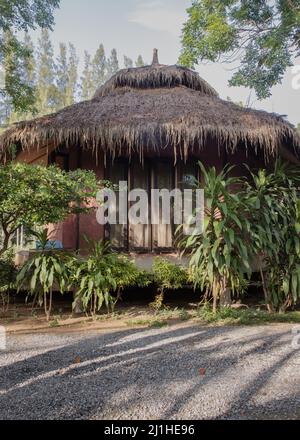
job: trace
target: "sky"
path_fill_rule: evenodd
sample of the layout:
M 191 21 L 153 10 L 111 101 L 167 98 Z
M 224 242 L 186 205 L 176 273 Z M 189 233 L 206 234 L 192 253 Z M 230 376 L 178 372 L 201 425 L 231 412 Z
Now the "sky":
M 153 48 L 159 48 L 159 61 L 163 64 L 176 64 L 180 53 L 180 37 L 183 24 L 187 18 L 186 10 L 191 4 L 191 0 L 61 0 L 61 6 L 55 13 L 55 24 L 52 36 L 52 40 L 57 51 L 59 42 L 72 42 L 77 49 L 79 57 L 83 60 L 84 49 L 93 54 L 102 42 L 107 52 L 116 47 L 120 61 L 125 54 L 135 60 L 140 53 L 148 64 L 152 59 Z M 265 110 L 287 116 L 290 122 L 297 125 L 300 121 L 300 86 L 297 91 L 292 87 L 294 75 L 289 68 L 281 85 L 274 87 L 272 91 L 272 97 L 263 101 L 257 101 L 253 92 L 250 97 L 250 102 L 252 107 Z M 197 65 L 196 71 L 217 90 L 221 98 L 227 99 L 228 97 L 235 102 L 247 102 L 250 91 L 244 88 L 228 87 L 228 81 L 232 74 L 232 65 L 210 64 Z M 35 41 L 39 33 L 35 33 L 34 37 Z M 300 58 L 295 64 L 300 65 Z

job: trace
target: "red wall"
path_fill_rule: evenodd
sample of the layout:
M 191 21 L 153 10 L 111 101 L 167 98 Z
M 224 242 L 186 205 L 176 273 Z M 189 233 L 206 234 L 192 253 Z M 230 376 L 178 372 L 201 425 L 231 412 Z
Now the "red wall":
M 74 215 L 70 216 L 67 220 L 60 224 L 56 225 L 48 225 L 51 235 L 51 239 L 60 240 L 66 249 L 86 248 L 85 235 L 94 240 L 99 240 L 104 238 L 104 230 L 103 226 L 99 225 L 96 220 L 96 210 L 88 214 Z M 227 164 L 237 165 L 232 174 L 237 175 L 246 175 L 246 170 L 242 163 L 247 163 L 252 168 L 256 168 L 264 166 L 263 158 L 252 153 L 247 155 L 244 148 L 242 148 L 232 155 L 228 154 L 222 149 L 220 156 L 217 148 L 213 145 L 207 146 L 204 151 L 199 152 L 195 158 L 195 162 L 199 160 L 206 166 L 215 166 L 218 172 Z M 99 157 L 97 164 L 96 159 L 91 150 L 81 151 L 76 147 L 70 148 L 69 159 L 70 170 L 80 168 L 94 171 L 99 180 L 104 179 L 105 170 L 103 157 Z M 21 152 L 18 156 L 17 160 L 33 163 L 47 164 L 47 156 L 46 151 L 36 152 Z M 91 204 L 97 206 L 95 201 Z M 163 151 L 161 157 L 165 156 Z

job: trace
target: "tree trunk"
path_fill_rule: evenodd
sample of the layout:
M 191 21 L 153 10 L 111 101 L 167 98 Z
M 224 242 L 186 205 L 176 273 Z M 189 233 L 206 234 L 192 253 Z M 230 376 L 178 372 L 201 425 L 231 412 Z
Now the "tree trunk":
M 49 306 L 47 306 L 47 294 L 45 291 L 44 296 L 44 307 L 46 316 L 46 320 L 48 321 L 50 320 L 52 305 L 52 298 L 53 294 L 52 289 L 50 289 L 49 298 Z
M 220 307 L 231 307 L 232 304 L 231 291 L 229 288 L 224 288 L 226 289 L 223 289 L 220 295 Z
M 287 308 L 291 306 L 292 304 L 292 300 L 290 296 L 291 295 L 289 295 L 285 302 L 281 305 L 279 309 L 279 313 L 286 313 Z
M 80 298 L 76 298 L 76 294 L 74 291 L 73 296 L 74 300 L 73 305 L 73 314 L 75 315 L 84 313 L 84 310 L 82 302 Z
M 264 294 L 266 306 L 269 313 L 274 313 L 274 310 L 272 302 L 271 297 L 266 280 L 262 267 L 260 267 L 260 272 L 262 283 Z
M 213 298 L 213 314 L 216 315 L 217 311 L 217 301 L 218 299 L 216 294 L 215 293 L 214 291 Z
M 4 237 L 3 243 L 1 248 L 0 251 L 0 258 L 8 249 L 10 236 L 5 234 Z
M 214 279 L 212 292 L 213 298 L 213 314 L 216 315 L 217 311 L 218 300 L 218 296 L 217 281 L 215 280 Z

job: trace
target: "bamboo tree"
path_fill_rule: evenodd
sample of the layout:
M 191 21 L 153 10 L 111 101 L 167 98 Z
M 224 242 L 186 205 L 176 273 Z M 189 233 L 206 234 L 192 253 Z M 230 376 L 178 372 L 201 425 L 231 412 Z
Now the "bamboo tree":
M 124 67 L 127 68 L 133 68 L 133 63 L 132 59 L 128 57 L 125 54 L 124 56 Z
M 76 102 L 78 87 L 77 78 L 78 80 L 78 63 L 79 61 L 77 55 L 76 50 L 73 44 L 70 43 L 69 46 L 68 72 L 68 78 L 66 90 L 66 105 L 68 106 L 72 105 Z
M 93 59 L 92 64 L 92 77 L 93 87 L 91 93 L 92 96 L 95 93 L 96 89 L 102 85 L 103 85 L 107 77 L 107 62 L 104 47 L 102 43 L 97 50 Z
M 144 67 L 145 65 L 144 61 L 141 55 L 139 55 L 137 59 L 135 65 L 136 63 L 136 67 Z
M 108 60 L 107 61 L 107 79 L 108 79 L 118 72 L 119 68 L 119 63 L 116 49 L 112 49 L 111 54 Z
M 54 53 L 52 44 L 49 36 L 49 32 L 45 29 L 43 29 L 40 37 L 38 43 L 38 61 L 37 84 L 37 96 L 39 113 L 42 115 L 54 111 L 56 106 L 57 93 L 57 89 L 55 85 L 55 76 Z
M 81 83 L 80 87 L 81 91 L 80 96 L 82 100 L 87 100 L 92 98 L 93 92 L 93 76 L 92 67 L 91 56 L 86 50 L 84 53 L 84 68 L 83 73 L 81 79 Z
M 63 109 L 66 105 L 66 100 L 68 80 L 68 72 L 67 51 L 67 47 L 65 43 L 60 43 L 59 48 L 59 54 L 57 60 L 56 66 L 56 70 L 55 75 L 56 73 L 57 96 L 56 105 L 57 103 L 56 110 Z

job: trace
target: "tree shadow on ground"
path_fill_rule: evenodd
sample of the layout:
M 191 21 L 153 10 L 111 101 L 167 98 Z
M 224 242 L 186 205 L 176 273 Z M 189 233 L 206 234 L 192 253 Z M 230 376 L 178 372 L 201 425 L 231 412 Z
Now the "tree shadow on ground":
M 186 325 L 159 329 L 133 329 L 105 334 L 81 334 L 74 343 L 75 336 L 54 336 L 50 343 L 47 335 L 41 335 L 37 343 L 33 341 L 32 345 L 45 352 L 31 355 L 27 352 L 27 358 L 2 366 L 0 370 L 0 414 L 2 419 L 149 419 L 256 418 L 263 416 L 267 418 L 296 418 L 299 405 L 299 385 L 296 389 L 297 376 L 294 377 L 294 387 L 289 382 L 283 393 L 277 383 L 276 375 L 286 369 L 286 375 L 281 380 L 288 380 L 295 363 L 299 362 L 299 350 L 292 349 L 290 331 L 286 329 L 274 331 L 263 328 L 221 327 L 202 327 L 198 325 Z M 24 350 L 21 342 L 7 352 L 8 359 L 13 354 L 14 358 Z M 201 367 L 207 370 L 205 376 L 198 373 Z M 282 414 L 283 406 L 289 407 L 288 414 Z M 266 395 L 260 395 L 264 388 L 268 389 Z M 274 387 L 274 395 L 270 392 L 268 387 Z M 42 347 L 47 340 L 47 348 Z

